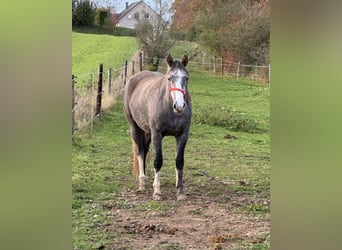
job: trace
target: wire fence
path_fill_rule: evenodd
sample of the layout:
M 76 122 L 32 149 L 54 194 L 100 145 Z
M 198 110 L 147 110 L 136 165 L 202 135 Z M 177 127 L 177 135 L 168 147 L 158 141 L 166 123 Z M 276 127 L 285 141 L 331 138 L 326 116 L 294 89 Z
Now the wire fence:
M 91 72 L 87 74 L 76 76 L 72 74 L 72 140 L 78 131 L 85 128 L 87 128 L 91 134 L 93 127 L 93 123 L 96 118 L 101 116 L 101 113 L 114 105 L 117 97 L 122 92 L 123 88 L 130 77 L 139 71 L 146 69 L 150 69 L 147 64 L 152 60 L 159 60 L 159 64 L 157 67 L 158 72 L 166 73 L 167 67 L 164 62 L 164 58 L 153 58 L 145 56 L 143 52 L 139 51 L 130 60 L 126 60 L 120 68 L 115 69 L 99 64 L 99 68 L 98 72 Z M 245 78 L 250 79 L 268 84 L 270 83 L 270 65 L 266 66 L 247 65 L 239 63 L 227 61 L 221 58 L 217 58 L 203 54 L 201 54 L 192 59 L 190 54 L 189 56 L 191 60 L 188 65 L 189 72 L 210 72 L 218 75 L 229 76 L 236 78 Z
M 256 81 L 267 84 L 270 84 L 270 65 L 252 65 L 242 64 L 239 62 L 234 62 L 225 60 L 221 57 L 216 57 L 208 55 L 204 53 L 200 53 L 194 58 L 190 55 L 190 61 L 188 65 L 189 70 L 195 72 L 209 72 L 213 73 L 217 75 L 225 76 L 229 76 L 233 77 L 237 79 L 243 78 L 244 79 L 248 79 Z M 168 68 L 164 65 L 158 66 L 158 71 L 165 73 Z M 148 60 L 152 60 L 152 58 L 155 62 L 158 58 L 144 57 L 144 64 L 146 64 Z M 159 62 L 163 60 L 162 58 L 159 58 Z
M 128 79 L 140 69 L 138 56 L 137 54 L 129 61 L 125 61 L 122 67 L 115 69 L 99 64 L 99 68 L 98 72 L 90 72 L 90 73 L 78 76 L 72 75 L 72 140 L 79 130 L 87 128 L 91 134 L 93 127 L 93 123 L 96 118 L 101 116 L 101 113 L 114 105 L 117 97 L 121 92 Z

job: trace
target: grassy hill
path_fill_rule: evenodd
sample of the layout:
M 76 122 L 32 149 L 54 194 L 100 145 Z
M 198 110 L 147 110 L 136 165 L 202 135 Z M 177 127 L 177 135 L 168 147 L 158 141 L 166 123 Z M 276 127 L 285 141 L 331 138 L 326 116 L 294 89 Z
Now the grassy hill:
M 120 37 L 102 34 L 87 34 L 72 32 L 72 73 L 77 76 L 79 80 L 83 78 L 87 78 L 90 73 L 97 72 L 99 63 L 103 63 L 105 70 L 109 68 L 117 69 L 123 66 L 125 61 L 130 59 L 135 51 L 137 51 L 138 47 L 135 37 Z

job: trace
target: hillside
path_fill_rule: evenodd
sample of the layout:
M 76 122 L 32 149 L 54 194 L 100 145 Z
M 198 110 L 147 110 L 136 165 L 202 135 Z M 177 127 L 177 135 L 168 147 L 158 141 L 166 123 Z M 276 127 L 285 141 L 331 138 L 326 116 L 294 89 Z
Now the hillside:
M 72 74 L 76 75 L 79 79 L 83 77 L 87 77 L 90 73 L 97 72 L 98 66 L 100 63 L 104 63 L 104 69 L 112 68 L 115 69 L 122 67 L 125 60 L 129 60 L 138 47 L 135 37 L 119 37 L 101 34 L 87 34 L 72 32 Z

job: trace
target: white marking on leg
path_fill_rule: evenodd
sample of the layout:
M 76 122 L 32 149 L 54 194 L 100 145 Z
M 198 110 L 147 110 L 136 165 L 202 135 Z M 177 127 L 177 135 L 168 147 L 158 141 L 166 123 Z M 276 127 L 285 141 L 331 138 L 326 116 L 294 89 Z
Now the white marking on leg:
M 175 169 L 176 173 L 176 188 L 178 185 L 178 172 L 177 168 Z
M 144 167 L 143 160 L 142 156 L 139 155 L 138 157 L 139 171 L 139 190 L 140 190 L 144 189 L 145 185 L 145 181 L 146 177 L 144 173 Z
M 153 184 L 154 189 L 153 198 L 156 200 L 160 200 L 161 196 L 160 198 L 161 193 L 160 188 L 160 171 L 158 172 L 155 171 L 155 176 Z

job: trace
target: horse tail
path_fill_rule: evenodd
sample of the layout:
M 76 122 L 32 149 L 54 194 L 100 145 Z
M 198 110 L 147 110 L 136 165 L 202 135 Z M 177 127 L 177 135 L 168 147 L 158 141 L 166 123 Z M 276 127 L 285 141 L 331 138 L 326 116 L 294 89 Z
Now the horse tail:
M 137 146 L 133 139 L 132 138 L 132 143 L 133 159 L 133 173 L 136 175 L 134 176 L 139 176 L 139 165 L 137 153 Z

